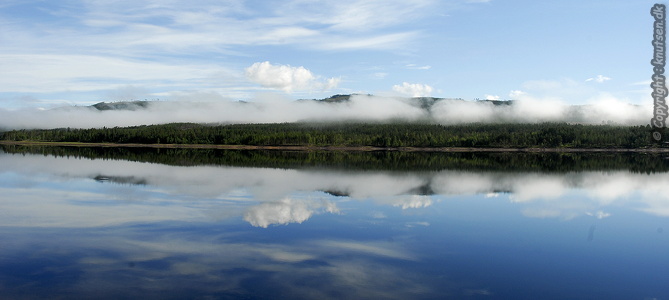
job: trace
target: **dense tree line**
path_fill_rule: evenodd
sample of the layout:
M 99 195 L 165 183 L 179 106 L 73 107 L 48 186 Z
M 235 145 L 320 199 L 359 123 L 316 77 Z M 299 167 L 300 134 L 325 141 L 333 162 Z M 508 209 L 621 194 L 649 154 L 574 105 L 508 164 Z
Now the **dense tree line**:
M 101 147 L 29 146 L 23 145 L 0 145 L 0 150 L 14 154 L 34 154 L 48 156 L 66 157 L 72 159 L 90 159 L 123 160 L 182 166 L 204 165 L 296 169 L 359 170 L 408 171 L 432 171 L 447 170 L 542 172 L 560 172 L 604 171 L 627 170 L 633 172 L 649 173 L 669 171 L 669 160 L 665 159 L 666 154 L 640 153 L 547 153 L 435 152 L 373 151 L 285 151 L 161 148 Z
M 407 123 L 296 123 L 213 125 L 183 123 L 173 124 L 87 129 L 15 130 L 2 133 L 2 140 L 25 141 L 104 143 L 175 144 L 209 144 L 232 145 L 281 146 L 363 146 L 386 147 L 508 147 L 521 148 L 530 147 L 601 148 L 639 148 L 651 145 L 649 126 L 586 125 L 559 123 L 523 124 L 472 124 L 450 125 Z

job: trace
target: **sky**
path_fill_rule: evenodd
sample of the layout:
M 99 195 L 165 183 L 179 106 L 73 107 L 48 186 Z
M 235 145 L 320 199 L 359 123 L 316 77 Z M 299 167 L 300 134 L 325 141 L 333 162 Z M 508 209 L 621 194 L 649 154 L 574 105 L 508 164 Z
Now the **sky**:
M 653 19 L 649 11 L 656 1 L 636 0 L 568 0 L 556 1 L 494 0 L 288 0 L 284 1 L 200 0 L 179 1 L 169 0 L 128 1 L 82 0 L 43 1 L 33 0 L 5 0 L 0 3 L 0 108 L 7 111 L 25 109 L 47 109 L 67 105 L 88 105 L 103 101 L 154 100 L 180 100 L 251 101 L 268 96 L 283 100 L 324 98 L 336 94 L 371 94 L 383 96 L 427 96 L 466 99 L 516 99 L 529 96 L 539 99 L 552 99 L 570 104 L 584 104 L 609 100 L 643 105 L 652 103 L 650 87 Z

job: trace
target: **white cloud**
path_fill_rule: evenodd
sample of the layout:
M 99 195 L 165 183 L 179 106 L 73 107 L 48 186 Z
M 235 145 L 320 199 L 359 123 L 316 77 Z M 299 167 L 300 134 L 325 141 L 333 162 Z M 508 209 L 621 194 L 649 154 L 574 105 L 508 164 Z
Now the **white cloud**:
M 415 64 L 408 64 L 405 66 L 409 69 L 422 70 L 426 70 L 431 69 L 431 65 L 419 66 Z
M 341 82 L 341 78 L 328 78 L 324 86 L 325 91 L 326 90 L 330 90 L 338 87 L 338 86 Z
M 652 80 L 643 80 L 645 81 L 640 81 L 632 83 L 631 85 L 637 86 L 635 85 L 645 86 L 649 86 L 652 82 Z
M 131 84 L 156 85 L 163 85 L 168 84 L 174 87 L 185 85 L 206 77 L 216 72 L 227 71 L 218 67 L 214 68 L 203 65 L 185 65 L 135 60 L 103 56 L 83 55 L 49 55 L 27 54 L 1 54 L 0 59 L 0 80 L 0 91 L 6 91 L 32 93 L 105 90 L 119 88 Z
M 278 5 L 257 4 L 240 1 L 227 1 L 223 4 L 207 1 L 163 1 L 152 3 L 122 0 L 118 1 L 83 1 L 74 1 L 81 5 L 55 5 L 50 12 L 62 22 L 53 23 L 48 19 L 33 20 L 39 26 L 49 26 L 49 31 L 35 31 L 28 27 L 4 27 L 5 31 L 18 38 L 9 45 L 1 45 L 7 47 L 13 45 L 35 48 L 48 46 L 51 50 L 68 50 L 75 44 L 78 51 L 92 50 L 121 56 L 148 55 L 156 51 L 178 53 L 214 51 L 218 53 L 232 51 L 230 47 L 241 45 L 263 45 L 292 44 L 316 48 L 337 46 L 341 49 L 380 48 L 398 45 L 417 33 L 399 29 L 389 32 L 384 29 L 414 20 L 429 12 L 427 8 L 438 2 L 430 0 L 394 0 L 384 1 L 354 0 L 350 1 L 332 0 L 320 1 L 316 4 L 299 0 L 285 1 Z M 35 4 L 36 9 L 48 10 Z M 355 41 L 350 44 L 343 41 Z
M 597 76 L 593 78 L 589 78 L 585 80 L 586 82 L 593 81 L 597 82 L 598 83 L 602 83 L 606 81 L 611 80 L 611 79 L 612 78 L 601 75 L 597 75 Z
M 0 93 L 61 93 L 40 98 L 77 101 L 96 101 L 110 89 L 131 85 L 141 86 L 154 93 L 168 93 L 174 91 L 200 91 L 226 87 L 231 96 L 243 95 L 247 98 L 254 89 L 244 80 L 243 67 L 230 62 L 242 61 L 245 65 L 251 64 L 249 48 L 271 45 L 287 45 L 303 51 L 372 49 L 378 50 L 403 49 L 422 35 L 422 28 L 399 26 L 424 17 L 432 12 L 429 8 L 441 4 L 433 0 L 328 0 L 315 2 L 298 0 L 283 1 L 280 5 L 268 5 L 262 2 L 227 0 L 224 4 L 214 1 L 104 1 L 74 0 L 66 3 L 56 2 L 23 1 L 3 3 L 6 7 L 23 4 L 27 11 L 19 15 L 0 12 L 0 36 L 11 37 L 0 43 Z M 339 78 L 321 79 L 308 71 L 290 78 L 289 82 L 273 82 L 266 78 L 258 78 L 262 83 L 288 91 L 333 89 L 341 83 Z M 218 71 L 233 74 L 234 80 L 214 80 Z M 49 15 L 37 18 L 32 15 Z
M 500 96 L 496 95 L 485 94 L 485 99 L 488 100 L 500 100 Z
M 392 49 L 399 48 L 408 44 L 418 36 L 418 32 L 400 32 L 398 33 L 382 34 L 371 36 L 367 35 L 355 36 L 332 36 L 331 38 L 318 41 L 308 45 L 307 46 L 325 50 L 341 50 L 364 49 Z
M 126 85 L 128 86 L 122 86 L 116 89 L 108 91 L 106 99 L 113 101 L 118 101 L 139 100 L 146 99 L 150 98 L 150 92 L 146 89 L 142 87 L 138 86 Z
M 383 28 L 407 22 L 421 16 L 424 11 L 436 2 L 432 0 L 351 0 L 347 1 L 335 0 L 319 1 L 319 6 L 311 5 L 305 1 L 292 1 L 277 10 L 281 15 L 291 15 L 297 17 L 299 22 L 310 22 L 319 23 L 328 27 L 329 31 L 362 32 L 371 31 L 376 29 Z M 300 12 L 298 15 L 294 12 Z
M 414 97 L 423 97 L 430 96 L 433 90 L 431 86 L 425 84 L 413 83 L 403 82 L 402 85 L 394 85 L 392 89 L 396 92 L 409 96 Z
M 268 61 L 263 62 L 257 62 L 246 69 L 246 76 L 252 81 L 265 87 L 282 90 L 289 93 L 294 91 L 313 90 L 323 90 L 336 88 L 341 80 L 337 78 L 332 78 L 322 81 L 310 71 L 303 67 L 293 67 L 289 65 L 273 65 Z
M 509 97 L 512 99 L 515 99 L 522 96 L 527 94 L 526 92 L 519 90 L 513 90 L 509 93 Z

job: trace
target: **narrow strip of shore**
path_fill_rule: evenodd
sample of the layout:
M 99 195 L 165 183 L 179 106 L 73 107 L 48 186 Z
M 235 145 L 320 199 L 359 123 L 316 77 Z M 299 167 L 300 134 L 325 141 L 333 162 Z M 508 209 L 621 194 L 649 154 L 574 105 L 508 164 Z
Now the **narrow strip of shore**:
M 0 141 L 1 145 L 45 146 L 82 147 L 109 147 L 147 148 L 190 149 L 218 149 L 241 150 L 272 150 L 295 151 L 393 151 L 416 152 L 630 152 L 641 153 L 646 152 L 669 153 L 669 148 L 531 148 L 488 148 L 466 147 L 384 147 L 362 146 L 311 146 L 299 145 L 291 146 L 287 145 L 277 146 L 237 145 L 184 144 L 132 144 L 110 143 L 90 143 L 68 142 L 49 142 L 27 141 Z

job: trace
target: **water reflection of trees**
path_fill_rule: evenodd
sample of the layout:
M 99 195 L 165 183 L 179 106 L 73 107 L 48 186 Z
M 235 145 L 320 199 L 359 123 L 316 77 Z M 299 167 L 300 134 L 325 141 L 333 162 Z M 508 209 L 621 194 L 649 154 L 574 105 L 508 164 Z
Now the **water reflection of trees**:
M 249 150 L 193 149 L 138 148 L 120 147 L 65 147 L 43 146 L 0 145 L 1 149 L 8 153 L 17 154 L 35 154 L 77 158 L 122 160 L 184 166 L 207 165 L 280 168 L 290 169 L 295 168 L 320 168 L 354 170 L 425 171 L 452 169 L 462 170 L 568 172 L 592 170 L 628 170 L 634 172 L 649 173 L 669 171 L 669 161 L 666 154 L 656 153 L 614 153 L 608 152 L 590 153 L 516 153 L 464 152 L 447 153 L 443 152 L 358 151 L 297 151 Z

